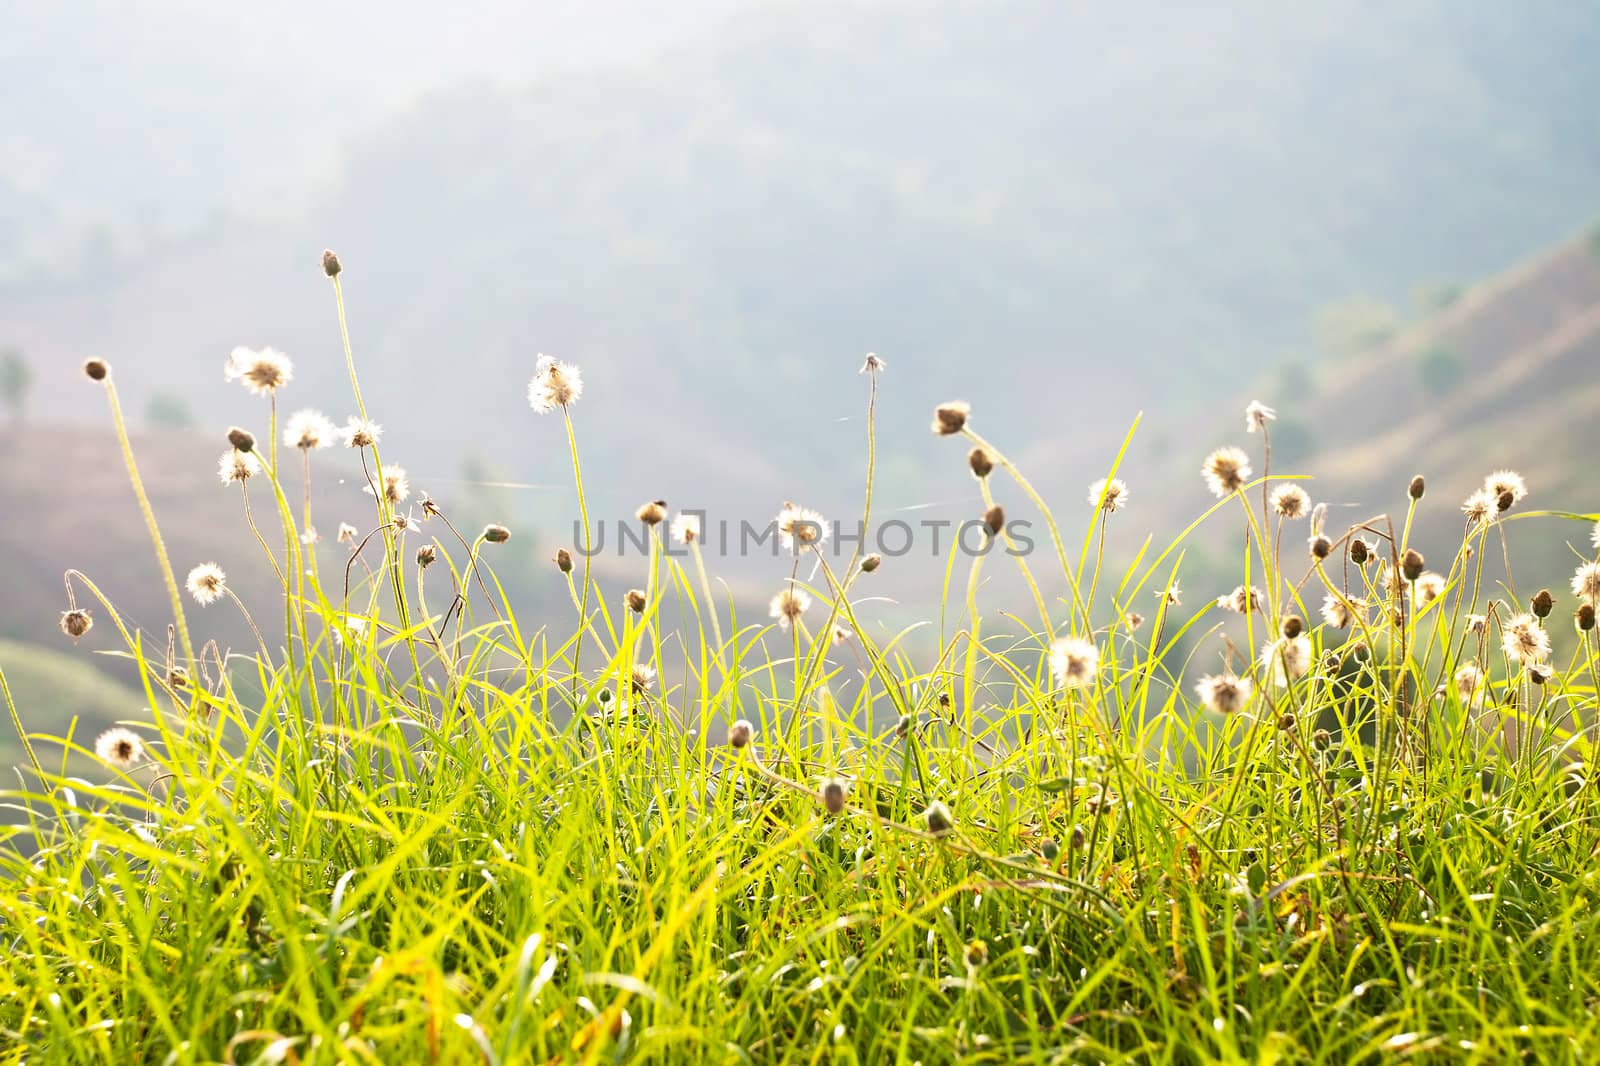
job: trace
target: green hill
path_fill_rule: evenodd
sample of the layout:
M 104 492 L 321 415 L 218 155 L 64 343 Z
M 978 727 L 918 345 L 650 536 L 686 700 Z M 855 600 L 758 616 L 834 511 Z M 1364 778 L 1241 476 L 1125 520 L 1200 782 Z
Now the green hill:
M 0 664 L 22 721 L 33 740 L 35 752 L 47 771 L 62 768 L 63 746 L 38 737 L 65 737 L 70 733 L 79 746 L 91 748 L 97 735 L 118 721 L 149 719 L 143 694 L 97 670 L 85 656 L 31 644 L 0 639 Z M 0 767 L 26 766 L 26 756 L 8 718 L 0 734 Z M 68 772 L 81 773 L 93 765 L 78 756 L 67 761 Z

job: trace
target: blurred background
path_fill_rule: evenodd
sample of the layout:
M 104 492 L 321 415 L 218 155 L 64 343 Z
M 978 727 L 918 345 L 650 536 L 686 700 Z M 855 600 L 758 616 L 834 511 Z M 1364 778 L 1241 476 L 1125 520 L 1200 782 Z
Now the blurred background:
M 571 536 L 570 470 L 559 422 L 530 413 L 523 392 L 540 351 L 581 365 L 589 389 L 574 412 L 595 514 L 620 519 L 647 498 L 763 523 L 789 498 L 847 522 L 860 511 L 868 350 L 889 364 L 879 386 L 879 517 L 969 519 L 983 506 L 958 446 L 928 434 L 932 405 L 960 397 L 1052 502 L 1075 540 L 1090 519 L 1085 487 L 1108 470 L 1134 417 L 1145 416 L 1122 465 L 1133 503 L 1113 520 L 1112 559 L 1127 561 L 1148 534 L 1162 547 L 1211 502 L 1196 471 L 1211 447 L 1240 442 L 1249 399 L 1275 405 L 1274 470 L 1304 474 L 1334 526 L 1403 507 L 1411 474 L 1428 475 L 1423 538 L 1446 559 L 1458 541 L 1458 503 L 1492 468 L 1519 468 L 1534 489 L 1527 506 L 1594 510 L 1600 332 L 1600 8 L 1567 0 L 1155 3 L 635 0 L 458 5 L 117 3 L 0 4 L 0 657 L 33 725 L 125 714 L 144 700 L 119 686 L 112 628 L 102 623 L 76 649 L 57 631 L 64 568 L 82 567 L 157 644 L 165 644 L 166 604 L 98 390 L 78 370 L 89 355 L 111 362 L 176 568 L 216 560 L 270 620 L 271 576 L 214 464 L 231 423 L 265 432 L 265 407 L 221 373 L 231 347 L 273 345 L 296 360 L 282 408 L 352 412 L 323 247 L 338 250 L 363 388 L 392 460 L 464 526 L 501 520 L 516 532 L 493 561 L 531 617 L 570 624 L 565 588 L 548 560 Z M 921 549 L 881 572 L 879 623 L 891 629 L 931 614 L 945 561 Z M 1193 543 L 1181 577 L 1196 606 L 1238 582 L 1236 518 Z M 371 523 L 348 452 L 318 455 L 318 526 Z M 1563 582 L 1581 527 L 1528 523 L 1511 531 L 1534 584 Z M 736 600 L 759 609 L 788 571 L 773 559 L 710 559 Z M 223 606 L 191 613 L 197 634 L 248 649 L 249 638 Z M 1010 567 L 990 566 L 993 609 L 1013 606 Z M 640 582 L 638 558 L 611 562 L 615 592 Z M 996 485 L 1015 518 L 1029 518 L 1015 490 Z M 342 566 L 346 551 L 329 537 L 317 551 Z

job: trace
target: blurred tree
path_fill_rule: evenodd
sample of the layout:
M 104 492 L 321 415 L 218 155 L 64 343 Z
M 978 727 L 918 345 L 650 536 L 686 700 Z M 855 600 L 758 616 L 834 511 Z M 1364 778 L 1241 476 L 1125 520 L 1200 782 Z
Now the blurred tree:
M 150 427 L 178 430 L 193 429 L 194 421 L 192 413 L 187 403 L 180 395 L 169 392 L 159 392 L 151 396 L 145 407 L 145 420 Z
M 1394 336 L 1402 324 L 1393 309 L 1380 301 L 1363 296 L 1328 305 L 1316 313 L 1315 331 L 1319 345 L 1330 355 L 1346 356 L 1370 350 Z
M 32 381 L 31 369 L 18 349 L 12 348 L 0 355 L 0 400 L 6 407 L 14 424 L 20 424 L 25 417 L 28 394 Z

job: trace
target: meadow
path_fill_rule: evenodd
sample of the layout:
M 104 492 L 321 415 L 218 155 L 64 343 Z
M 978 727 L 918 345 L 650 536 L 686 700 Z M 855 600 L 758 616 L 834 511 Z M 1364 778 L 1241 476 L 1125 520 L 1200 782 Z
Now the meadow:
M 720 592 L 697 519 L 640 489 L 635 525 L 649 546 L 633 583 L 602 583 L 584 543 L 559 551 L 547 571 L 572 601 L 570 627 L 526 629 L 494 573 L 516 529 L 459 529 L 448 502 L 416 495 L 362 398 L 337 256 L 325 255 L 351 394 L 302 398 L 280 352 L 235 350 L 225 372 L 260 399 L 260 425 L 231 428 L 217 469 L 282 583 L 274 602 L 245 602 L 214 563 L 169 558 L 122 419 L 113 364 L 90 359 L 84 386 L 104 391 L 172 605 L 166 632 L 131 627 L 97 583 L 93 560 L 64 576 L 63 648 L 93 627 L 112 627 L 140 677 L 148 709 L 96 739 L 27 732 L 2 674 L 0 688 L 27 757 L 4 796 L 8 838 L 0 849 L 0 1044 L 5 1062 L 452 1063 L 602 1062 L 847 1063 L 1577 1062 L 1600 1052 L 1596 789 L 1590 773 L 1597 694 L 1600 516 L 1531 509 L 1538 488 L 1495 466 L 1487 431 L 1485 480 L 1462 499 L 1397 469 L 1391 510 L 1336 529 L 1304 485 L 1272 473 L 1273 409 L 1252 403 L 1233 444 L 1193 458 L 1212 505 L 1164 544 L 1117 545 L 1118 511 L 1139 501 L 1113 465 L 1077 499 L 1046 502 L 966 403 L 939 405 L 928 443 L 983 492 L 973 529 L 991 551 L 950 550 L 942 599 L 918 607 L 932 625 L 888 634 L 874 623 L 873 574 L 895 564 L 862 544 L 838 552 L 837 522 L 872 528 L 877 399 L 895 372 L 874 355 L 859 370 L 867 476 L 859 514 L 835 517 L 771 500 L 785 554 L 761 611 Z M 586 541 L 606 517 L 587 513 L 582 443 L 606 427 L 585 424 L 581 367 L 530 355 L 528 434 L 568 454 Z M 372 499 L 368 523 L 316 531 L 309 485 L 324 449 L 357 455 Z M 1518 575 L 1507 529 L 1526 521 L 1570 529 L 1572 572 Z M 1220 525 L 1238 548 L 1234 588 L 1185 584 L 1185 543 Z M 1454 556 L 1425 560 L 1410 535 L 1424 509 L 1460 514 Z M 256 645 L 229 651 L 203 638 L 206 612 L 244 612 Z M 1008 567 L 1027 593 L 1019 603 L 983 604 L 986 573 Z M 1057 516 L 1070 513 L 1090 534 L 1068 544 Z M 1033 551 L 1014 543 L 1015 519 L 1033 523 Z M 95 774 L 68 773 L 67 759 L 95 759 Z M 354 412 L 337 427 L 314 403 Z

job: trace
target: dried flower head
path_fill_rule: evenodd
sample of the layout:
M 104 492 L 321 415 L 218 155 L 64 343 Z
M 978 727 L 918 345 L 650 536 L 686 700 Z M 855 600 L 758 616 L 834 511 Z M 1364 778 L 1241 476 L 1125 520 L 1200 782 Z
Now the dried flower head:
M 1239 678 L 1228 671 L 1222 674 L 1204 677 L 1196 685 L 1195 692 L 1203 706 L 1209 711 L 1226 715 L 1237 713 L 1245 707 L 1254 691 L 1249 678 Z
M 826 519 L 818 512 L 786 502 L 776 519 L 781 543 L 787 549 L 795 551 L 820 545 L 827 537 Z
M 1217 598 L 1217 606 L 1241 614 L 1262 610 L 1263 592 L 1258 587 L 1241 585 L 1226 596 Z
M 191 683 L 191 678 L 187 669 L 181 666 L 173 666 L 167 673 L 167 684 L 174 689 L 183 689 L 189 687 Z
M 1365 604 L 1359 601 L 1348 600 L 1336 595 L 1330 594 L 1325 597 L 1321 610 L 1321 616 L 1329 626 L 1339 629 L 1349 628 L 1365 611 Z
M 643 613 L 648 603 L 646 593 L 639 589 L 630 589 L 625 594 L 624 601 L 627 608 L 638 615 Z
M 1325 751 L 1332 746 L 1332 735 L 1327 729 L 1319 728 L 1312 733 L 1312 743 L 1315 748 L 1321 751 Z
M 1251 474 L 1248 456 L 1241 448 L 1229 446 L 1217 449 L 1207 458 L 1202 468 L 1202 474 L 1211 492 L 1219 498 L 1223 498 L 1241 489 Z
M 1052 677 L 1057 687 L 1079 689 L 1093 686 L 1099 669 L 1100 655 L 1097 647 L 1091 641 L 1079 636 L 1067 636 L 1057 640 L 1050 646 L 1049 663 Z
M 225 378 L 230 381 L 241 380 L 249 391 L 256 395 L 270 395 L 291 380 L 293 375 L 292 363 L 284 354 L 271 348 L 253 350 L 242 346 L 233 348 L 225 368 Z
M 1325 535 L 1319 533 L 1311 536 L 1308 541 L 1308 549 L 1312 558 L 1316 560 L 1325 560 L 1332 552 L 1332 541 Z
M 870 373 L 875 374 L 886 370 L 886 362 L 874 353 L 870 352 L 866 354 L 863 364 L 858 373 L 866 374 Z
M 1088 502 L 1094 507 L 1112 514 L 1126 505 L 1129 493 L 1126 484 L 1120 479 L 1099 479 L 1089 487 Z
M 1414 501 L 1418 501 L 1422 499 L 1425 493 L 1426 485 L 1425 478 L 1420 474 L 1414 476 L 1411 480 L 1408 487 L 1408 497 Z
M 345 522 L 341 522 L 337 529 L 336 538 L 337 542 L 353 545 L 359 536 L 359 530 L 352 524 Z
M 338 257 L 332 250 L 325 250 L 322 254 L 321 262 L 325 275 L 331 278 L 337 277 L 342 270 L 342 266 Z
M 1525 498 L 1528 491 L 1525 481 L 1517 472 L 1509 470 L 1500 470 L 1489 475 L 1485 481 L 1485 490 L 1497 500 L 1497 510 L 1503 511 Z M 1504 499 L 1509 495 L 1509 503 Z
M 829 815 L 836 816 L 843 812 L 845 806 L 846 790 L 844 782 L 837 778 L 830 778 L 823 783 L 822 794 L 825 809 Z
M 871 553 L 862 558 L 860 565 L 860 570 L 864 573 L 872 573 L 881 566 L 882 560 L 882 556 L 876 553 Z
M 83 371 L 90 380 L 97 382 L 105 381 L 109 374 L 109 365 L 101 359 L 91 358 L 86 361 L 83 366 Z
M 1498 513 L 1497 495 L 1486 489 L 1479 489 L 1470 494 L 1463 503 L 1461 509 L 1467 520 L 1469 527 L 1476 527 L 1492 520 Z
M 665 500 L 654 500 L 641 505 L 636 511 L 636 518 L 647 526 L 654 527 L 666 520 L 668 512 Z
M 1583 603 L 1577 610 L 1575 614 L 1575 624 L 1578 630 L 1586 633 L 1594 629 L 1596 618 L 1596 606 L 1589 603 Z
M 949 833 L 953 828 L 953 818 L 949 809 L 944 803 L 935 800 L 927 807 L 922 816 L 929 832 L 936 836 L 942 836 Z
M 1487 628 L 1487 616 L 1482 614 L 1470 614 L 1466 621 L 1466 627 L 1469 633 L 1476 636 L 1482 636 Z
M 382 488 L 384 499 L 393 506 L 403 502 L 409 497 L 411 490 L 407 473 L 403 466 L 389 465 L 382 471 Z M 373 489 L 369 484 L 365 491 L 372 495 Z
M 1425 571 L 1415 580 L 1414 591 L 1418 604 L 1425 606 L 1432 603 L 1444 593 L 1446 586 L 1446 577 L 1434 571 Z
M 1142 626 L 1146 619 L 1141 613 L 1129 611 L 1123 617 L 1123 622 L 1130 632 L 1136 631 Z
M 729 733 L 729 744 L 736 749 L 742 749 L 746 747 L 752 742 L 755 730 L 751 722 L 740 718 L 731 725 Z
M 701 537 L 701 521 L 698 514 L 684 512 L 680 512 L 672 521 L 669 528 L 672 539 L 676 542 L 685 545 L 698 541 Z
M 1311 501 L 1307 492 L 1298 485 L 1288 484 L 1277 487 L 1271 494 L 1270 501 L 1274 512 L 1280 517 L 1287 520 L 1293 520 L 1303 517 L 1310 511 Z
M 1363 565 L 1376 554 L 1375 547 L 1357 536 L 1351 540 L 1348 551 L 1351 561 L 1359 565 Z
M 60 627 L 63 633 L 76 641 L 89 632 L 94 624 L 89 610 L 75 608 L 62 613 Z
M 1554 606 L 1554 598 L 1548 589 L 1542 589 L 1533 596 L 1530 602 L 1530 609 L 1536 618 L 1542 619 L 1546 618 L 1552 613 Z
M 954 435 L 962 432 L 970 415 L 970 405 L 963 401 L 953 401 L 937 406 L 932 424 L 932 432 L 938 435 Z
M 382 425 L 355 417 L 350 417 L 342 431 L 346 447 L 354 448 L 364 448 L 376 445 L 382 434 Z
M 214 563 L 205 563 L 193 568 L 187 577 L 186 584 L 187 589 L 201 607 L 209 606 L 223 596 L 226 590 L 226 576 L 222 569 Z
M 786 630 L 801 617 L 811 604 L 811 596 L 802 590 L 787 586 L 770 600 L 770 617 L 776 620 L 781 628 Z
M 536 366 L 535 373 L 529 384 L 527 392 L 529 404 L 535 412 L 542 414 L 569 407 L 581 398 L 583 387 L 581 372 L 577 367 L 540 354 Z
M 968 970 L 975 970 L 980 969 L 987 964 L 989 957 L 988 945 L 984 941 L 978 940 L 966 945 L 964 949 L 964 960 Z
M 95 742 L 96 755 L 101 761 L 121 769 L 128 769 L 141 759 L 144 751 L 142 739 L 138 734 L 124 727 L 115 727 L 101 734 Z
M 437 551 L 435 545 L 427 544 L 418 548 L 415 556 L 417 566 L 421 569 L 425 569 L 434 563 L 437 558 Z
M 1292 639 L 1301 635 L 1304 629 L 1304 622 L 1298 615 L 1290 614 L 1284 618 L 1280 627 L 1281 636 Z
M 260 461 L 254 453 L 231 449 L 220 457 L 218 467 L 218 476 L 223 485 L 246 482 L 260 470 Z
M 1155 590 L 1155 595 L 1163 600 L 1164 606 L 1169 607 L 1180 606 L 1182 601 L 1182 591 L 1178 582 L 1174 581 L 1168 588 Z
M 1006 520 L 1003 507 L 997 503 L 985 510 L 982 517 L 982 522 L 986 530 L 991 537 L 998 537 L 1004 529 Z
M 656 672 L 654 668 L 646 664 L 636 663 L 630 669 L 630 680 L 634 694 L 644 694 L 652 689 L 656 680 Z
M 1531 614 L 1519 614 L 1508 621 L 1502 630 L 1502 641 L 1504 653 L 1512 661 L 1526 664 L 1540 662 L 1549 657 L 1551 648 L 1549 635 Z
M 313 409 L 303 409 L 292 414 L 286 422 L 283 439 L 286 446 L 306 451 L 331 447 L 339 431 L 332 421 L 321 412 Z
M 1268 421 L 1277 419 L 1275 410 L 1257 401 L 1253 401 L 1246 407 L 1245 418 L 1246 432 L 1253 433 L 1264 430 Z
M 1575 571 L 1571 584 L 1572 592 L 1578 599 L 1591 606 L 1600 605 L 1600 563 L 1589 562 L 1579 566 Z
M 1309 638 L 1304 635 L 1294 638 L 1281 638 L 1269 642 L 1262 648 L 1261 665 L 1272 685 L 1280 687 L 1305 676 L 1309 670 L 1312 659 L 1312 650 Z
M 1400 567 L 1403 575 L 1407 581 L 1416 582 L 1424 572 L 1425 564 L 1424 556 L 1414 549 L 1407 549 L 1401 558 Z
M 510 540 L 511 532 L 508 527 L 500 524 L 489 524 L 483 529 L 482 538 L 489 544 L 502 544 Z
M 980 479 L 985 478 L 991 473 L 994 465 L 993 458 L 987 450 L 980 446 L 974 446 L 968 454 L 968 461 L 969 467 L 974 476 Z
M 571 552 L 566 548 L 559 548 L 556 553 L 554 560 L 560 572 L 564 574 L 570 574 L 573 569 L 573 560 Z
M 1555 675 L 1553 669 L 1545 664 L 1536 664 L 1528 666 L 1528 677 L 1534 684 L 1542 686 L 1550 682 Z
M 1456 671 L 1453 678 L 1455 691 L 1462 702 L 1470 706 L 1481 701 L 1485 693 L 1481 669 L 1474 663 L 1469 662 Z

